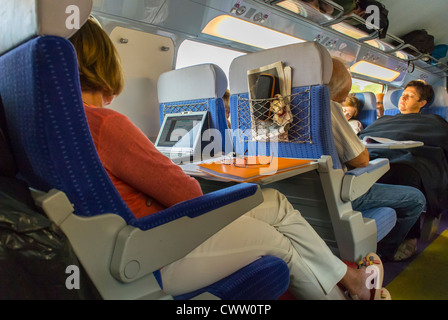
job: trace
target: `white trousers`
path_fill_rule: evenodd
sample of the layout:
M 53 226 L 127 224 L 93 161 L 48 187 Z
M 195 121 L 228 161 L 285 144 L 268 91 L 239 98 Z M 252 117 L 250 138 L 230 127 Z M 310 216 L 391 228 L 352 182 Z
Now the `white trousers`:
M 272 255 L 282 259 L 287 263 L 290 271 L 290 291 L 297 299 L 344 299 L 343 293 L 336 285 L 343 277 L 347 270 L 347 266 L 333 254 L 326 244 L 302 216 L 299 211 L 295 210 L 284 195 L 273 189 L 263 189 L 264 202 L 227 226 L 214 235 L 183 258 L 165 267 L 161 271 L 164 289 L 168 294 L 177 295 L 196 290 L 216 282 L 249 264 L 264 255 Z

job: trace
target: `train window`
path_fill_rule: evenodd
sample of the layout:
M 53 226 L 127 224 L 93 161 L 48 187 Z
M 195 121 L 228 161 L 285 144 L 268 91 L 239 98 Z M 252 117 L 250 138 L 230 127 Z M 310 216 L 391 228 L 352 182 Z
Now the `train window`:
M 350 92 L 352 93 L 367 92 L 372 92 L 376 94 L 378 93 L 382 93 L 384 89 L 384 85 L 364 80 L 353 78 L 352 79 L 352 87 Z
M 204 63 L 213 63 L 217 65 L 226 73 L 227 77 L 232 60 L 237 57 L 246 54 L 244 53 L 211 45 L 188 40 L 185 40 L 180 46 L 178 50 L 176 65 L 176 69 Z

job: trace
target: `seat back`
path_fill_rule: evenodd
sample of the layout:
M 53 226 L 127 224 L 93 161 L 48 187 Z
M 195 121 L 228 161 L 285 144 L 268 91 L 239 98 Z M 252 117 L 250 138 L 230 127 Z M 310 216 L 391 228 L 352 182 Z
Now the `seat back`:
M 6 40 L 1 38 L 1 47 L 6 53 L 0 57 L 0 78 L 8 81 L 0 81 L 0 90 L 5 107 L 5 112 L 18 169 L 30 187 L 44 191 L 54 188 L 64 191 L 75 205 L 75 213 L 81 216 L 89 216 L 103 213 L 116 212 L 127 221 L 133 216 L 119 195 L 99 161 L 85 118 L 79 82 L 76 54 L 71 43 L 61 37 L 69 37 L 76 32 L 76 28 L 67 28 L 68 8 L 74 5 L 80 10 L 78 29 L 87 19 L 93 6 L 93 1 L 65 0 L 56 3 L 45 0 L 32 5 L 23 1 L 15 2 L 16 8 L 8 7 L 3 9 L 14 13 L 14 21 L 18 21 L 17 14 L 33 22 L 23 28 L 15 28 L 8 19 L 1 19 L 5 31 L 14 28 L 13 36 Z M 75 179 L 81 174 L 98 177 L 88 182 Z M 73 136 L 73 147 L 66 147 L 64 153 L 60 154 L 60 149 L 66 140 L 71 141 Z M 53 36 L 34 37 L 38 34 L 52 34 Z M 62 165 L 63 161 L 53 161 L 61 158 L 66 160 L 67 164 Z M 31 41 L 22 42 L 31 37 Z M 106 196 L 110 201 L 104 202 Z
M 364 219 L 361 213 L 353 211 L 350 201 L 342 200 L 341 193 L 343 188 L 344 172 L 337 153 L 332 132 L 330 98 L 327 85 L 331 78 L 333 66 L 330 53 L 317 42 L 307 42 L 262 51 L 238 57 L 232 62 L 229 75 L 231 96 L 230 102 L 232 123 L 232 132 L 237 153 L 262 154 L 283 157 L 319 159 L 319 169 L 283 180 L 269 185 L 286 195 L 291 203 L 307 220 L 332 249 L 345 260 L 353 261 L 361 257 L 366 250 L 376 250 L 377 236 L 387 234 L 395 223 L 395 211 L 389 208 L 370 214 L 375 219 L 379 213 L 383 214 L 387 222 L 393 220 L 391 224 L 378 224 L 379 228 L 386 228 L 379 234 L 374 220 Z M 287 141 L 276 142 L 274 138 L 267 142 L 256 141 L 257 120 L 251 117 L 251 103 L 255 106 L 261 100 L 249 100 L 248 71 L 271 65 L 279 61 L 292 69 L 290 101 L 290 109 L 293 119 L 289 126 Z
M 254 185 L 238 185 L 226 190 L 187 201 L 152 215 L 146 219 L 135 219 L 110 180 L 98 157 L 90 132 L 84 110 L 80 86 L 76 53 L 71 43 L 66 39 L 56 36 L 38 36 L 34 34 L 30 40 L 27 34 L 21 39 L 17 38 L 17 46 L 0 57 L 0 95 L 3 101 L 8 134 L 19 174 L 31 187 L 38 190 L 37 200 L 51 220 L 60 227 L 67 236 L 89 277 L 104 299 L 166 299 L 170 297 L 165 294 L 158 283 L 160 276 L 158 269 L 184 256 L 223 227 L 261 202 L 262 198 L 259 191 L 252 193 Z M 285 262 L 278 258 L 265 256 L 208 288 L 202 288 L 203 292 L 217 291 L 218 297 L 233 298 L 232 294 L 246 290 L 248 300 L 260 298 L 258 291 L 245 288 L 250 284 L 266 289 L 264 297 L 274 299 L 287 289 L 289 281 L 289 271 Z M 16 0 L 39 21 L 39 7 L 26 0 Z M 267 279 L 263 276 L 268 272 L 275 272 L 276 276 Z M 81 5 L 91 5 L 92 1 L 82 0 Z M 46 10 L 57 15 L 52 6 L 48 6 Z M 14 17 L 15 12 L 9 11 L 7 17 Z M 276 283 L 281 284 L 274 290 L 270 290 Z M 145 250 L 140 249 L 145 242 Z M 44 0 L 35 3 L 48 3 Z
M 273 153 L 281 157 L 304 158 L 318 158 L 322 155 L 330 155 L 334 160 L 334 168 L 341 168 L 334 142 L 331 127 L 331 120 L 329 91 L 327 85 L 332 75 L 332 60 L 327 50 L 316 42 L 306 42 L 262 51 L 238 57 L 231 63 L 229 76 L 231 97 L 230 102 L 232 125 L 232 133 L 237 153 L 243 154 L 247 149 L 249 154 L 264 154 L 269 155 Z M 252 134 L 253 125 L 247 80 L 247 71 L 269 65 L 279 61 L 292 68 L 291 93 L 289 97 L 291 114 L 293 119 L 289 125 L 288 140 L 275 143 L 258 142 Z M 272 146 L 275 150 L 270 150 Z
M 0 78 L 9 80 L 0 82 L 0 91 L 4 104 L 11 142 L 19 171 L 30 187 L 46 192 L 53 188 L 63 191 L 74 204 L 75 214 L 82 216 L 89 216 L 114 212 L 121 215 L 128 222 L 133 216 L 113 185 L 99 159 L 86 121 L 80 88 L 76 54 L 71 43 L 63 38 L 52 36 L 36 37 L 0 57 Z M 95 177 L 85 182 L 84 177 Z M 69 146 L 66 141 L 71 141 Z M 54 161 L 59 159 L 64 161 Z
M 223 99 L 228 83 L 227 78 L 223 70 L 218 66 L 214 64 L 202 64 L 171 71 L 164 73 L 159 77 L 157 86 L 158 88 L 159 110 L 160 124 L 162 124 L 165 115 L 170 113 L 204 111 L 208 111 L 208 128 L 217 130 L 217 132 L 210 132 L 215 138 L 219 138 L 222 143 L 215 146 L 222 148 L 216 152 L 226 152 L 226 136 L 227 138 L 227 153 L 233 150 L 230 141 Z
M 434 97 L 430 103 L 422 109 L 422 113 L 436 114 L 442 117 L 447 121 L 448 121 L 448 97 L 447 88 L 438 86 L 433 88 L 434 90 Z
M 376 95 L 372 92 L 362 92 L 360 93 L 356 93 L 355 95 L 360 102 L 360 108 L 359 113 L 356 119 L 360 121 L 364 128 L 365 128 L 375 121 L 377 119 L 376 102 Z

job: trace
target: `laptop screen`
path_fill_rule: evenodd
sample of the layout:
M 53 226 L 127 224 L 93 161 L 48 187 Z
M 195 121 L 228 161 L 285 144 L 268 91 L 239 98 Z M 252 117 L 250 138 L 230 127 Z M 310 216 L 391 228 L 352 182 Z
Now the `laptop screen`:
M 206 114 L 206 112 L 192 112 L 188 113 L 180 113 L 168 114 L 166 115 L 162 124 L 156 144 L 156 147 L 167 147 L 185 149 L 194 149 L 201 137 L 202 129 Z

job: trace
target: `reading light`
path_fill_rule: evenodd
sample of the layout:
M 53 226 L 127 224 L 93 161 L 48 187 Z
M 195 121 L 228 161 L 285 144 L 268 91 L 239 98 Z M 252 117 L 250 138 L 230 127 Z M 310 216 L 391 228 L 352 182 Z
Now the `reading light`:
M 222 15 L 217 17 L 210 21 L 202 31 L 202 33 L 221 38 L 245 44 L 263 49 L 266 49 L 290 44 L 304 42 L 304 40 L 279 32 L 267 28 L 259 25 L 226 15 Z
M 351 72 L 371 77 L 389 82 L 394 80 L 399 77 L 400 73 L 396 71 L 365 61 L 359 61 L 350 68 Z

